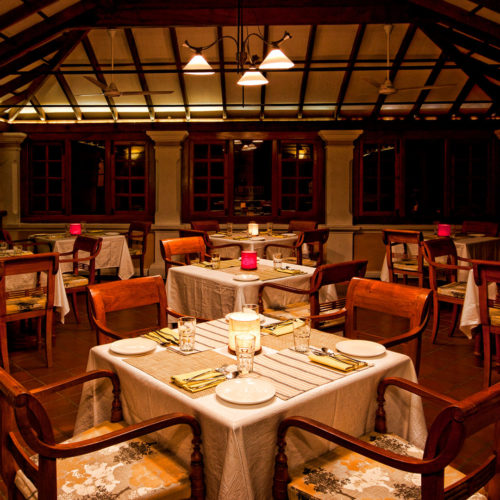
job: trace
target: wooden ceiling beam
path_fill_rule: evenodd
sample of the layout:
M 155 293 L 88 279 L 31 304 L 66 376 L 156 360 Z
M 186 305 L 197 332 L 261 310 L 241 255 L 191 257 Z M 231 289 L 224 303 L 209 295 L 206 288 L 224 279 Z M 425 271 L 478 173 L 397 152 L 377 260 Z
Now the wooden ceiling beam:
M 448 117 L 459 114 L 462 105 L 476 83 L 470 78 L 468 78 L 465 84 L 464 84 L 455 101 L 451 107 L 448 113 Z
M 481 7 L 485 7 L 494 11 L 498 13 L 500 13 L 500 5 L 497 0 L 475 0 Z
M 190 120 L 190 110 L 188 97 L 187 95 L 184 77 L 181 60 L 178 43 L 177 34 L 175 28 L 171 27 L 169 29 L 170 40 L 175 59 L 177 73 L 179 81 L 184 108 L 187 121 Z
M 223 36 L 222 27 L 220 26 L 217 27 L 218 47 L 219 62 L 220 72 L 220 85 L 221 89 L 222 111 L 222 117 L 224 120 L 227 119 L 227 96 L 226 92 L 225 71 L 225 63 L 223 43 L 222 34 Z
M 357 58 L 358 54 L 366 28 L 366 24 L 358 24 L 358 27 L 349 58 L 343 78 L 337 99 L 337 104 L 334 115 L 334 119 L 337 120 L 341 115 L 341 110 L 348 88 L 350 80 Z
M 82 45 L 85 51 L 91 65 L 93 69 L 94 74 L 97 80 L 106 85 L 108 84 L 105 78 L 92 46 L 86 34 L 82 39 Z M 116 107 L 116 105 L 113 98 L 109 96 L 105 96 L 103 95 L 110 109 L 111 114 L 114 120 L 117 120 L 119 116 Z
M 72 108 L 76 118 L 78 121 L 82 120 L 82 113 L 78 103 L 65 77 L 59 71 L 55 76 L 66 98 L 70 104 Z
M 36 13 L 42 9 L 56 2 L 58 0 L 36 0 L 36 1 L 25 3 L 19 6 L 8 11 L 4 14 L 0 16 L 0 31 L 4 30 L 10 26 L 25 19 L 30 16 Z
M 416 32 L 417 26 L 414 24 L 410 24 L 407 30 L 396 55 L 389 73 L 389 78 L 393 83 L 397 74 L 404 60 L 407 51 L 413 39 Z M 384 103 L 387 96 L 385 94 L 379 93 L 376 103 L 372 112 L 372 118 L 377 118 Z
M 311 65 L 312 57 L 317 30 L 317 25 L 312 25 L 310 29 L 309 34 L 303 73 L 302 78 L 300 91 L 299 98 L 299 102 L 297 118 L 301 119 L 303 115 L 303 110 L 307 88 L 309 74 Z
M 32 96 L 30 100 L 30 102 L 41 121 L 45 122 L 46 120 L 46 114 L 42 106 L 36 97 L 37 96 Z
M 137 47 L 133 33 L 131 28 L 125 28 L 124 32 L 126 36 L 128 46 L 137 72 L 137 76 L 139 80 L 142 91 L 150 91 L 144 74 L 142 64 L 138 52 Z M 155 111 L 152 100 L 150 95 L 146 94 L 144 96 L 147 106 L 150 119 L 153 120 L 155 119 Z
M 264 120 L 265 116 L 266 91 L 267 85 L 261 85 L 260 106 L 260 120 Z M 264 28 L 264 38 L 262 48 L 262 61 L 264 58 L 266 53 L 267 43 L 265 43 L 269 41 L 269 26 L 266 25 Z M 266 78 L 267 72 L 263 71 L 262 74 Z

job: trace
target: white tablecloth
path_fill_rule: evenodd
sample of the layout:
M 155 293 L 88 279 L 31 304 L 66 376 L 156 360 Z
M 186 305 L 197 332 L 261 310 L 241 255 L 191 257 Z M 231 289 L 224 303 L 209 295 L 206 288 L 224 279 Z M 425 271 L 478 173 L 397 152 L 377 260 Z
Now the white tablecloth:
M 234 280 L 234 275 L 222 271 L 191 265 L 170 268 L 166 284 L 167 297 L 169 308 L 179 313 L 209 319 L 220 318 L 233 311 L 240 311 L 245 303 L 258 303 L 258 291 L 262 281 L 243 282 Z M 264 294 L 264 300 L 267 305 L 286 304 L 298 302 L 302 300 L 308 300 L 307 296 L 288 293 L 268 287 Z M 264 282 L 273 282 L 306 289 L 310 287 L 310 277 L 316 269 L 306 266 L 288 265 L 292 268 L 304 270 L 306 274 L 291 276 Z M 335 300 L 337 296 L 335 285 L 328 285 L 319 292 L 321 301 Z M 273 266 L 272 260 L 260 259 L 259 265 Z
M 108 344 L 91 348 L 87 369 L 112 369 L 120 377 L 125 420 L 129 423 L 135 423 L 150 417 L 172 412 L 186 412 L 200 420 L 202 433 L 207 500 L 268 500 L 271 496 L 271 487 L 274 465 L 276 434 L 279 422 L 286 416 L 297 415 L 311 417 L 356 436 L 373 429 L 376 406 L 376 387 L 381 378 L 394 375 L 415 381 L 416 377 L 412 361 L 402 354 L 390 352 L 372 360 L 375 366 L 320 386 L 285 401 L 277 398 L 257 405 L 241 406 L 223 402 L 213 393 L 195 400 L 125 362 L 123 358 L 110 352 Z M 420 398 L 391 389 L 387 394 L 388 425 L 391 432 L 395 432 L 421 447 L 426 435 L 425 421 Z M 75 431 L 78 432 L 109 418 L 110 392 L 98 384 L 87 383 L 82 396 Z M 289 433 L 287 451 L 290 467 L 325 452 L 330 444 L 298 431 Z M 180 458 L 187 462 L 190 450 L 190 435 L 178 428 L 162 432 L 158 439 L 167 442 Z M 224 347 L 218 351 L 229 356 Z M 265 347 L 264 352 L 272 351 Z
M 103 238 L 101 250 L 96 259 L 96 269 L 114 268 L 118 268 L 118 276 L 123 280 L 129 279 L 134 273 L 134 267 L 129 252 L 126 238 L 122 235 L 95 235 Z M 54 252 L 64 253 L 72 250 L 73 248 L 75 237 L 71 237 L 59 239 L 53 239 L 40 236 L 36 238 L 39 241 L 46 242 L 52 246 Z M 72 264 L 62 264 L 62 272 L 70 272 L 72 268 Z M 82 255 L 87 254 L 82 251 Z
M 500 238 L 496 237 L 462 237 L 453 239 L 457 250 L 458 257 L 486 260 L 500 260 Z M 380 277 L 381 281 L 389 282 L 389 275 L 386 257 L 384 256 Z M 458 281 L 467 281 L 468 271 L 458 271 Z M 408 251 L 413 255 L 417 255 L 417 249 L 416 245 L 408 245 Z M 397 245 L 394 250 L 398 252 L 403 252 L 403 245 Z

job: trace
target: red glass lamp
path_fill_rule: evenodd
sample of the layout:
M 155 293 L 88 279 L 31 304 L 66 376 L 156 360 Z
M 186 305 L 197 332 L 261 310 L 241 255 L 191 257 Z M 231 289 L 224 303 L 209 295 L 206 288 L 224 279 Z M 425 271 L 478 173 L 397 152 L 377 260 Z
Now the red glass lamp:
M 257 268 L 257 252 L 255 251 L 242 251 L 241 254 L 241 269 L 244 270 L 256 270 Z

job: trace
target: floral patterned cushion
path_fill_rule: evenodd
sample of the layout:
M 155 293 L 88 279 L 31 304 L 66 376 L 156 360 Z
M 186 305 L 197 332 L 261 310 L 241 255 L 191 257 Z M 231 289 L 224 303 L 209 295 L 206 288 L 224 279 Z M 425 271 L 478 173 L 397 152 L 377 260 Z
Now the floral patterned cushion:
M 401 270 L 418 271 L 418 266 L 417 259 L 402 259 L 393 262 L 393 268 Z
M 491 325 L 496 326 L 500 326 L 500 308 L 494 307 L 490 307 L 489 309 L 489 313 L 491 324 Z
M 45 309 L 46 305 L 46 295 L 40 295 L 38 296 L 25 296 L 10 298 L 6 299 L 6 315 L 13 314 L 34 310 Z
M 98 499 L 105 500 L 116 498 L 121 500 L 136 499 L 167 499 L 176 500 L 190 497 L 190 487 L 189 472 L 177 463 L 173 455 L 153 442 L 148 441 L 143 437 L 120 443 L 86 455 L 57 460 L 58 500 Z M 66 441 L 74 442 L 92 438 L 123 428 L 125 424 L 105 422 Z M 35 487 L 22 471 L 18 471 L 14 482 L 22 491 L 25 498 L 37 498 L 38 494 Z
M 142 253 L 142 249 L 140 248 L 133 248 L 129 247 L 129 252 L 131 256 L 137 255 L 141 255 Z
M 301 466 L 297 473 L 291 472 L 292 480 L 288 487 L 289 500 L 336 499 L 391 500 L 389 499 L 412 500 L 420 499 L 420 475 L 394 469 L 342 447 L 338 447 L 333 450 Z M 401 455 L 423 458 L 423 451 L 397 436 L 390 434 L 380 434 L 372 432 L 361 438 L 379 447 Z M 451 467 L 447 467 L 445 471 L 445 485 L 453 484 L 465 475 Z M 479 492 L 471 496 L 469 500 L 486 500 L 486 496 Z
M 317 261 L 310 259 L 306 258 L 302 258 L 302 265 L 312 267 L 316 267 L 317 263 Z M 282 260 L 287 263 L 297 264 L 297 260 L 296 257 L 291 256 L 293 257 L 287 257 Z
M 89 282 L 88 278 L 84 276 L 71 274 L 72 273 L 64 273 L 63 276 L 64 287 L 67 288 L 71 288 L 75 287 L 84 286 L 88 284 Z
M 279 309 L 268 308 L 263 310 L 263 314 L 270 317 L 281 320 L 285 320 L 293 318 L 304 317 L 310 315 L 310 306 L 309 302 L 295 302 L 287 305 Z M 328 328 L 339 325 L 343 325 L 345 322 L 345 317 L 326 321 L 322 323 L 322 328 Z M 327 314 L 339 311 L 339 309 L 332 309 L 330 310 L 322 311 L 321 314 Z
M 464 298 L 465 296 L 466 287 L 467 283 L 465 282 L 453 282 L 442 286 L 438 287 L 438 294 L 443 295 L 451 296 L 457 298 Z

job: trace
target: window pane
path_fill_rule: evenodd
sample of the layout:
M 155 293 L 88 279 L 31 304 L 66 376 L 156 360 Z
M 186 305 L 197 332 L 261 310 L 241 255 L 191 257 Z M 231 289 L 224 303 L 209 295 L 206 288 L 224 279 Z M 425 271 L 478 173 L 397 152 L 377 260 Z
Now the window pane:
M 46 146 L 44 145 L 34 145 L 32 148 L 32 157 L 34 161 L 45 161 L 46 159 Z
M 62 193 L 62 181 L 60 180 L 49 180 L 48 183 L 48 192 L 51 194 L 58 194 Z
M 49 206 L 48 209 L 50 211 L 61 211 L 62 209 L 62 197 L 58 196 L 59 197 L 51 196 L 48 199 Z
M 298 210 L 301 211 L 308 211 L 312 210 L 313 203 L 312 202 L 312 197 L 301 197 L 298 199 L 299 203 Z
M 297 145 L 295 144 L 284 143 L 281 148 L 282 156 L 283 159 L 296 159 L 297 157 Z
M 117 177 L 128 177 L 129 175 L 129 167 L 127 163 L 119 162 L 115 162 L 115 172 Z
M 46 173 L 46 163 L 35 162 L 31 165 L 33 166 L 32 170 L 33 174 L 33 177 L 45 177 Z
M 224 163 L 217 162 L 213 162 L 212 164 L 211 162 L 211 170 L 210 175 L 214 177 L 223 177 L 224 175 Z
M 129 198 L 124 196 L 117 196 L 116 199 L 116 206 L 117 210 L 122 211 L 128 211 L 129 209 Z
M 299 194 L 312 194 L 312 181 L 302 180 L 298 182 L 299 191 L 298 189 Z
M 48 159 L 52 161 L 55 160 L 61 160 L 62 156 L 62 149 L 60 145 L 50 145 L 48 148 Z
M 203 179 L 195 179 L 194 184 L 194 193 L 197 194 L 206 194 L 208 191 L 208 181 Z
M 115 160 L 118 161 L 123 161 L 129 159 L 129 149 L 127 145 L 114 145 L 114 150 Z
M 199 159 L 204 158 L 208 158 L 209 146 L 208 144 L 195 144 L 194 147 L 194 158 Z
M 46 183 L 45 179 L 35 179 L 33 180 L 32 189 L 34 194 L 45 194 L 46 192 Z
M 46 208 L 45 204 L 46 200 L 46 198 L 41 196 L 33 196 L 31 200 L 32 208 L 33 211 L 44 211 Z
M 296 172 L 297 166 L 295 162 L 282 162 L 282 176 L 285 177 L 294 177 L 296 176 Z
M 296 192 L 296 180 L 287 179 L 283 179 L 282 182 L 282 193 L 287 194 L 295 194 Z
M 224 145 L 222 144 L 212 144 L 210 147 L 210 154 L 211 158 L 223 158 L 224 154 Z
M 145 165 L 142 163 L 132 162 L 131 167 L 131 176 L 134 177 L 144 177 L 145 175 Z
M 380 156 L 380 169 L 382 177 L 394 177 L 395 161 L 395 150 L 394 146 L 390 145 L 388 146 L 382 146 L 382 150 Z
M 115 189 L 117 193 L 128 193 L 129 191 L 129 181 L 127 180 L 117 180 L 115 184 Z
M 313 176 L 313 163 L 311 162 L 300 162 L 299 167 L 299 176 L 302 177 L 308 177 L 312 178 Z
M 208 176 L 208 163 L 204 162 L 196 162 L 194 165 L 194 176 L 197 177 L 204 177 Z
M 61 163 L 49 163 L 48 168 L 48 176 L 51 177 L 62 177 L 62 167 Z
M 132 210 L 141 211 L 145 210 L 145 197 L 143 196 L 135 196 L 133 197 L 132 198 Z
M 299 144 L 298 147 L 298 156 L 299 160 L 311 160 L 313 156 L 312 155 L 312 145 L 310 144 Z
M 296 210 L 296 198 L 294 197 L 285 197 L 285 195 L 282 199 L 282 209 L 285 210 Z
M 206 211 L 208 207 L 207 198 L 205 197 L 195 197 L 194 200 L 194 211 Z
M 144 181 L 142 180 L 132 180 L 131 183 L 131 193 L 135 194 L 139 194 L 144 193 Z
M 210 210 L 215 211 L 223 211 L 224 209 L 224 200 L 223 198 L 219 198 L 211 197 L 210 200 Z
M 134 145 L 130 146 L 130 159 L 138 163 L 144 163 L 145 161 L 145 147 L 142 145 Z
M 213 194 L 224 194 L 224 181 L 219 179 L 215 179 L 210 181 L 210 192 Z

